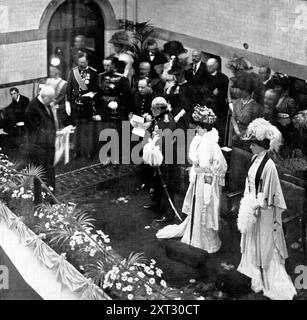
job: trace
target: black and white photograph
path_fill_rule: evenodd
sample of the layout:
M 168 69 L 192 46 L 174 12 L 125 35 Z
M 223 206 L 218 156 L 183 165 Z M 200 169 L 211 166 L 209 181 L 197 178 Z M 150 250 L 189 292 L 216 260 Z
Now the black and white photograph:
M 307 300 L 307 0 L 0 0 L 0 300 L 65 300 L 100 300 L 106 303 L 100 313 L 113 319 L 118 316 L 144 319 L 150 316 L 197 316 L 208 301 L 227 300 Z

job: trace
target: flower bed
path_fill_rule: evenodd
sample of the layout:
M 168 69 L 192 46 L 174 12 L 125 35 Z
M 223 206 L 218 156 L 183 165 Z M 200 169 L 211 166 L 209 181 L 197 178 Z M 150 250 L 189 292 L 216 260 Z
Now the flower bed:
M 182 299 L 182 293 L 178 290 L 169 288 L 163 278 L 163 272 L 157 265 L 156 261 L 152 260 L 148 262 L 142 254 L 132 253 L 125 260 L 112 249 L 110 237 L 101 230 L 95 230 L 93 224 L 94 220 L 89 213 L 73 203 L 57 203 L 52 205 L 45 201 L 40 206 L 34 206 L 33 187 L 33 176 L 39 177 L 42 173 L 39 168 L 29 167 L 20 171 L 16 170 L 16 166 L 8 160 L 6 156 L 0 154 L 0 198 L 21 220 L 27 226 L 31 229 L 52 249 L 72 264 L 82 274 L 103 290 L 113 299 L 155 299 L 159 300 Z M 42 194 L 43 199 L 47 198 L 50 192 L 46 186 Z

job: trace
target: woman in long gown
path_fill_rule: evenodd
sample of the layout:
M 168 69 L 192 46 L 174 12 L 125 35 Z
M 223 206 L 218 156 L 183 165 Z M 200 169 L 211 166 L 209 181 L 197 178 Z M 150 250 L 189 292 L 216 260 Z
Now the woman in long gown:
M 277 128 L 264 119 L 256 119 L 249 125 L 246 138 L 250 143 L 250 148 L 254 155 L 251 164 L 246 181 L 244 196 L 241 202 L 238 219 L 238 227 L 242 234 L 241 241 L 241 250 L 242 256 L 238 271 L 250 278 L 251 278 L 252 290 L 256 292 L 263 291 L 264 295 L 271 299 L 282 300 L 288 300 L 292 299 L 296 292 L 292 282 L 285 269 L 285 260 L 288 256 L 282 225 L 282 212 L 286 210 L 286 206 L 277 171 L 275 164 L 269 157 L 267 153 L 269 149 L 277 151 L 282 139 L 281 135 Z
M 193 139 L 191 143 L 189 155 L 193 165 L 190 171 L 190 184 L 187 192 L 185 198 L 182 211 L 187 215 L 186 219 L 179 225 L 170 225 L 160 230 L 157 234 L 157 238 L 165 238 L 182 237 L 181 242 L 188 244 L 206 251 L 212 253 L 216 252 L 220 249 L 221 243 L 218 233 L 219 227 L 220 199 L 222 186 L 224 185 L 224 179 L 227 168 L 227 163 L 218 144 L 218 133 L 216 129 L 212 127 L 216 117 L 211 109 L 201 106 L 195 106 L 192 117 L 198 133 Z

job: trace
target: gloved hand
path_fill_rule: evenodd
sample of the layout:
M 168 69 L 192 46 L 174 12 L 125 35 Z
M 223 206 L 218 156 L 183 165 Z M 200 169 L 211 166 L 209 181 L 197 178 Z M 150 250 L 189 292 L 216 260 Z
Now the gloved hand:
M 71 106 L 69 101 L 66 101 L 65 103 L 65 107 L 67 115 L 69 115 L 70 117 L 71 113 Z

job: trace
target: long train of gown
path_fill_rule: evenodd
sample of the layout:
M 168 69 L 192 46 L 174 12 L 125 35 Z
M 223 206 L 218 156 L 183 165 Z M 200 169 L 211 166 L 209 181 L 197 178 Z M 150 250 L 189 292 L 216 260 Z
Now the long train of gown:
M 193 195 L 194 183 L 190 183 L 190 185 L 186 195 L 183 207 L 183 212 L 188 214 L 185 220 L 180 225 L 169 225 L 158 231 L 156 237 L 160 239 L 177 238 L 182 238 L 181 241 L 182 242 L 200 249 L 207 251 L 208 253 L 212 253 L 216 252 L 220 249 L 221 243 L 218 233 L 218 216 L 214 213 L 219 212 L 219 201 L 221 189 L 216 176 L 213 179 L 211 200 L 208 206 L 204 208 L 204 183 L 202 182 L 205 174 L 201 173 L 197 174 L 196 197 L 194 215 L 194 221 L 193 225 L 192 238 L 190 237 L 191 233 L 191 224 L 192 216 L 190 212 L 191 210 L 191 204 L 193 200 Z

